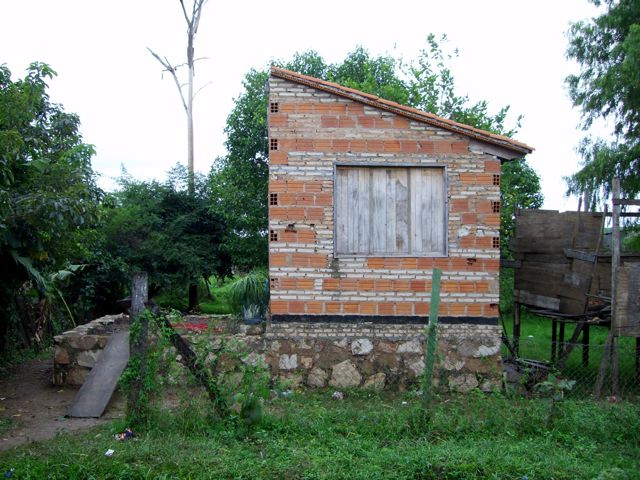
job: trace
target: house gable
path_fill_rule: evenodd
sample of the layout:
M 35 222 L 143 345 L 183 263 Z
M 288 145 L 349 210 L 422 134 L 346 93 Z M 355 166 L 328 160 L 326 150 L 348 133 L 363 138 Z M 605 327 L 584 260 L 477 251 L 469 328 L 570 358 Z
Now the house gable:
M 428 311 L 431 292 L 431 273 L 434 266 L 443 270 L 442 295 L 440 309 L 441 321 L 497 324 L 498 298 L 500 200 L 499 186 L 501 158 L 531 151 L 527 145 L 416 111 L 343 87 L 274 69 L 269 81 L 269 246 L 272 318 L 274 322 L 301 320 L 342 321 L 364 317 L 373 322 L 423 321 Z M 383 193 L 375 193 L 374 177 L 421 175 L 434 168 L 442 172 L 445 192 L 442 197 L 444 247 L 392 251 L 387 241 L 379 252 L 374 240 L 357 243 L 361 236 L 380 235 L 386 231 L 370 224 L 382 215 L 374 206 Z M 347 193 L 348 200 L 337 199 L 335 195 L 345 195 L 343 177 L 356 171 L 362 185 L 348 191 L 369 193 Z M 419 235 L 424 245 L 439 245 L 436 240 L 423 240 L 432 230 L 407 226 L 406 235 Z M 358 225 L 357 234 L 346 237 L 347 247 L 340 247 L 339 228 Z M 407 211 L 429 202 L 419 198 L 407 202 Z M 356 219 L 351 211 L 366 212 L 368 220 Z M 414 217 L 412 222 L 417 225 L 427 217 Z M 343 216 L 335 211 L 340 206 Z

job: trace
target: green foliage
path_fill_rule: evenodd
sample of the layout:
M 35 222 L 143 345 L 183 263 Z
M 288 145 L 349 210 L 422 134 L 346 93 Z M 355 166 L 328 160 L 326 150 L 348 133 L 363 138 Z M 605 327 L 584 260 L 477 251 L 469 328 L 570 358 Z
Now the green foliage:
M 515 214 L 518 209 L 536 209 L 541 207 L 543 203 L 543 196 L 541 192 L 540 178 L 533 168 L 522 159 L 503 163 L 501 170 L 500 186 L 501 196 L 500 223 L 501 257 L 510 257 L 509 246 L 509 241 L 515 233 Z
M 211 332 L 190 334 L 189 340 L 197 357 L 197 363 L 204 371 L 211 389 L 217 393 L 216 404 L 209 403 L 209 415 L 220 416 L 222 420 L 233 423 L 241 429 L 252 428 L 262 422 L 264 402 L 268 397 L 270 381 L 269 371 L 262 360 L 251 357 L 245 345 L 239 342 Z M 160 400 L 163 392 L 168 385 L 179 383 L 186 377 L 191 385 L 201 388 L 196 379 L 172 346 L 170 338 L 175 331 L 165 326 L 163 317 L 146 310 L 132 322 L 130 333 L 133 343 L 138 341 L 142 332 L 141 321 L 145 320 L 148 324 L 146 353 L 133 355 L 120 379 L 121 390 L 128 396 L 137 388 L 136 402 L 128 403 L 127 424 L 138 428 L 151 429 L 162 413 Z M 169 313 L 170 324 L 180 324 L 183 318 L 176 311 Z
M 186 408 L 164 414 L 150 430 L 138 433 L 139 440 L 114 444 L 113 435 L 127 426 L 121 421 L 84 433 L 68 433 L 49 441 L 32 444 L 0 454 L 0 472 L 15 467 L 15 478 L 216 478 L 359 479 L 383 478 L 398 479 L 595 479 L 639 478 L 640 416 L 636 405 L 626 403 L 613 405 L 565 400 L 563 415 L 552 430 L 545 429 L 546 404 L 538 399 L 507 399 L 499 395 L 474 395 L 454 396 L 433 405 L 430 422 L 424 422 L 424 411 L 415 395 L 399 394 L 374 394 L 349 396 L 342 402 L 332 401 L 330 390 L 274 399 L 266 403 L 265 420 L 250 432 L 241 432 L 233 423 L 209 421 L 206 400 L 192 397 Z M 103 453 L 109 448 L 115 448 L 114 457 L 106 458 Z
M 90 253 L 84 261 L 92 267 L 84 276 L 85 285 L 90 284 L 94 293 L 102 292 L 105 302 L 112 302 L 129 289 L 131 271 L 142 270 L 149 273 L 152 296 L 160 290 L 168 292 L 186 288 L 190 283 L 198 283 L 202 277 L 223 276 L 229 273 L 229 264 L 220 246 L 225 228 L 224 224 L 209 208 L 209 192 L 202 178 L 196 176 L 196 189 L 194 195 L 188 192 L 188 175 L 184 167 L 176 166 L 169 174 L 165 182 L 135 180 L 125 174 L 120 178 L 120 190 L 109 195 L 103 206 L 103 223 L 98 231 Z
M 13 81 L 6 65 L 0 65 L 0 266 L 0 350 L 4 349 L 4 341 L 11 333 L 8 319 L 19 316 L 23 330 L 29 331 L 32 327 L 21 312 L 11 312 L 19 288 L 29 281 L 36 289 L 35 297 L 38 301 L 46 298 L 48 274 L 59 270 L 72 260 L 81 246 L 83 235 L 98 219 L 98 203 L 102 194 L 96 185 L 91 163 L 94 148 L 82 142 L 79 118 L 49 100 L 47 82 L 57 74 L 47 65 L 38 62 L 30 64 L 25 78 Z
M 560 402 L 564 401 L 567 394 L 574 388 L 576 381 L 574 380 L 568 380 L 550 373 L 546 380 L 535 385 L 535 391 L 539 394 L 548 399 L 549 403 L 549 411 L 547 419 L 547 427 L 552 428 L 561 415 L 559 406 Z
M 130 328 L 130 343 L 135 344 L 140 341 L 142 333 L 142 322 L 148 322 L 148 347 L 146 352 L 132 354 L 129 359 L 127 367 L 120 377 L 119 384 L 122 391 L 127 397 L 132 397 L 133 390 L 137 388 L 135 400 L 127 402 L 127 414 L 126 421 L 128 425 L 137 429 L 147 427 L 159 413 L 158 399 L 163 383 L 159 375 L 159 371 L 167 369 L 168 357 L 165 352 L 169 349 L 170 344 L 164 335 L 158 334 L 160 326 L 155 315 L 146 309 L 132 320 Z
M 235 314 L 243 314 L 248 318 L 253 318 L 254 316 L 263 317 L 266 312 L 269 300 L 268 277 L 266 270 L 259 269 L 253 271 L 246 275 L 238 277 L 230 284 L 229 291 L 229 297 L 231 306 Z
M 582 110 L 584 128 L 588 129 L 597 118 L 608 119 L 614 127 L 615 140 L 609 142 L 587 138 L 581 143 L 580 150 L 584 161 L 582 169 L 568 179 L 569 193 L 581 194 L 584 190 L 592 193 L 591 203 L 595 203 L 599 190 L 608 195 L 613 176 L 620 176 L 622 191 L 632 196 L 640 192 L 640 180 L 638 160 L 640 156 L 640 69 L 640 2 L 636 0 L 590 0 L 597 5 L 604 5 L 605 11 L 591 20 L 577 22 L 572 25 L 569 34 L 568 57 L 580 63 L 580 73 L 567 77 L 567 82 L 574 105 Z
M 445 49 L 446 37 L 438 39 L 431 34 L 427 39 L 427 46 L 415 62 L 408 63 L 389 55 L 373 56 L 364 48 L 358 47 L 339 64 L 327 64 L 317 52 L 311 51 L 296 54 L 290 61 L 274 61 L 275 65 L 319 78 L 331 81 L 495 133 L 512 136 L 520 125 L 520 116 L 513 127 L 506 126 L 509 108 L 505 107 L 492 114 L 486 101 L 472 102 L 467 95 L 459 95 L 455 89 L 455 80 L 449 64 L 458 51 L 450 52 Z M 268 71 L 251 69 L 245 77 L 243 93 L 236 99 L 234 108 L 228 117 L 226 129 L 228 154 L 216 161 L 209 176 L 214 204 L 211 208 L 224 219 L 229 228 L 224 241 L 224 249 L 230 256 L 233 265 L 244 271 L 267 265 L 267 208 L 268 164 L 266 111 Z M 522 194 L 507 195 L 505 202 L 513 200 L 523 207 L 528 203 L 537 204 L 541 202 L 538 175 L 521 161 L 520 172 L 527 174 L 527 186 L 539 186 L 532 201 L 521 196 L 530 194 L 528 189 L 522 189 Z

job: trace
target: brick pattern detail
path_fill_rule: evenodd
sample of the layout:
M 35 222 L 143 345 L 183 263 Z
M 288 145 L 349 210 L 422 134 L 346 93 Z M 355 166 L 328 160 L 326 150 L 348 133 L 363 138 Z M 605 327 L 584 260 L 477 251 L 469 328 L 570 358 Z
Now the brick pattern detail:
M 451 316 L 497 316 L 498 291 L 499 251 L 493 244 L 499 234 L 500 217 L 492 205 L 499 200 L 500 159 L 474 149 L 466 137 L 272 76 L 269 82 L 270 103 L 278 103 L 279 111 L 269 113 L 269 136 L 278 141 L 278 149 L 269 153 L 269 194 L 278 194 L 278 202 L 269 206 L 269 229 L 278 233 L 278 241 L 270 242 L 270 278 L 278 280 L 278 286 L 271 289 L 271 312 L 277 314 L 428 315 L 432 269 L 436 267 L 443 270 L 440 314 Z M 340 163 L 369 165 L 374 164 L 441 165 L 447 167 L 448 205 L 448 257 L 334 257 L 333 165 Z

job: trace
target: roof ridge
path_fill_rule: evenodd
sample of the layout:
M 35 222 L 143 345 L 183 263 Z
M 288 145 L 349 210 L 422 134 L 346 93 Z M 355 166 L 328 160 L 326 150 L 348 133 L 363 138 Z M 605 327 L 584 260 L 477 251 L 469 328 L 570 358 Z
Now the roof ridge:
M 420 110 L 345 86 L 289 70 L 280 67 L 272 66 L 271 71 L 272 75 L 333 93 L 363 103 L 401 115 L 455 132 L 463 135 L 511 149 L 523 154 L 531 153 L 534 148 L 522 142 L 465 124 L 441 117 L 432 113 Z

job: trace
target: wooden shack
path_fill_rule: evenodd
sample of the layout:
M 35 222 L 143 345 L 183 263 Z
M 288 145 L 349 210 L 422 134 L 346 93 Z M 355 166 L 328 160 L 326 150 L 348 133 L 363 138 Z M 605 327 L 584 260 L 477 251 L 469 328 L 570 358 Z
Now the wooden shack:
M 499 360 L 500 330 L 498 326 L 499 281 L 500 162 L 520 158 L 533 150 L 525 144 L 329 82 L 274 67 L 269 80 L 269 256 L 271 337 L 318 342 L 324 339 L 341 340 L 354 358 L 337 355 L 336 361 L 350 361 L 365 381 L 370 372 L 397 370 L 422 370 L 419 358 L 423 351 L 420 338 L 429 308 L 432 268 L 443 270 L 440 310 L 441 351 L 449 353 L 449 375 L 466 386 L 479 384 L 480 358 L 495 371 Z M 366 339 L 366 360 L 358 357 L 352 342 Z M 395 357 L 395 353 L 412 353 L 413 358 Z M 327 360 L 328 376 L 334 368 Z

